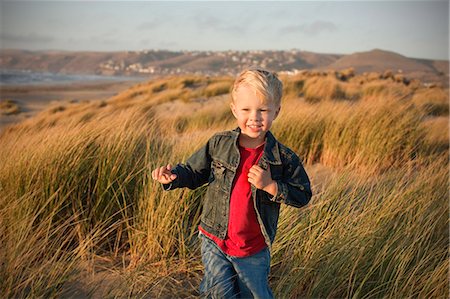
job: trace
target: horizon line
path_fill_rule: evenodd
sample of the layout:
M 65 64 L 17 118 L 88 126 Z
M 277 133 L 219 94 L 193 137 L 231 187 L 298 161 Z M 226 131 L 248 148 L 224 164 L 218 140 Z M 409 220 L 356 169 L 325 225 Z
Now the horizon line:
M 294 51 L 307 53 L 311 53 L 323 55 L 337 55 L 344 56 L 351 55 L 359 53 L 365 53 L 377 51 L 387 52 L 392 53 L 403 56 L 407 58 L 440 61 L 450 61 L 450 57 L 444 58 L 433 58 L 415 57 L 407 56 L 401 53 L 397 52 L 393 50 L 388 50 L 380 48 L 375 48 L 368 50 L 360 51 L 356 51 L 349 53 L 343 53 L 321 52 L 301 49 L 297 48 L 287 49 L 255 49 L 239 50 L 235 49 L 219 50 L 202 50 L 186 49 L 174 50 L 159 48 L 152 48 L 136 50 L 125 50 L 127 49 L 119 50 L 78 50 L 56 49 L 36 49 L 14 48 L 4 48 L 0 46 L 0 51 L 17 51 L 40 52 L 59 52 L 86 53 L 90 52 L 105 53 L 134 52 L 159 51 L 172 52 L 176 53 L 177 52 L 183 53 L 190 52 L 210 52 L 214 53 L 233 52 L 290 52 Z

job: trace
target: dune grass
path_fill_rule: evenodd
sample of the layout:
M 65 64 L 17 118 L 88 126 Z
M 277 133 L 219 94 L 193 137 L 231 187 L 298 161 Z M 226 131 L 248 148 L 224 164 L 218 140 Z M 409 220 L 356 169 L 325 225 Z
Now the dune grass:
M 57 111 L 49 110 L 0 134 L 0 273 L 0 292 L 6 297 L 47 297 L 74 296 L 79 292 L 89 297 L 150 297 L 185 298 L 196 297 L 202 270 L 196 232 L 205 188 L 164 192 L 160 185 L 151 180 L 151 169 L 162 164 L 182 162 L 216 131 L 234 128 L 235 124 L 225 102 L 222 106 L 206 106 L 194 113 L 161 120 L 155 108 L 162 103 L 178 99 L 188 103 L 200 97 L 222 95 L 231 83 L 230 78 L 189 77 L 165 78 L 141 84 L 102 103 L 79 103 Z M 317 190 L 309 206 L 302 209 L 283 207 L 273 251 L 271 285 L 277 298 L 378 298 L 382 297 L 431 298 L 448 298 L 448 125 L 448 110 L 439 108 L 437 115 L 421 108 L 424 103 L 438 103 L 443 106 L 445 91 L 407 87 L 398 82 L 372 81 L 361 85 L 356 76 L 346 81 L 318 76 L 284 77 L 286 98 L 280 116 L 274 123 L 273 131 L 280 141 L 294 149 L 303 159 L 307 169 L 315 163 L 321 163 L 336 173 L 322 189 Z M 336 98 L 336 88 L 328 89 L 314 101 L 302 100 L 315 84 L 323 86 L 326 78 L 340 85 L 343 95 Z M 379 91 L 366 91 L 366 84 L 382 85 Z M 314 189 L 314 173 L 310 173 Z
M 377 103 L 369 102 L 363 102 L 357 105 L 347 102 L 326 102 L 318 106 L 311 106 L 301 102 L 296 104 L 282 112 L 279 119 L 274 127 L 274 132 L 301 156 L 308 163 L 318 162 L 336 168 L 342 167 L 350 164 L 367 171 L 376 171 L 380 172 L 420 155 L 429 153 L 422 153 L 425 131 L 421 129 L 420 125 L 422 117 L 420 112 L 409 104 L 399 103 L 388 99 Z
M 440 298 L 448 295 L 448 283 L 446 275 L 441 275 L 448 267 L 448 196 L 446 159 L 432 162 L 420 171 L 406 167 L 388 171 L 378 178 L 371 177 L 355 176 L 350 172 L 344 171 L 323 193 L 318 194 L 312 205 L 302 212 L 285 207 L 279 226 L 280 234 L 274 249 L 274 268 L 278 270 L 274 276 L 275 292 L 282 298 L 295 298 L 304 296 L 314 298 L 334 297 L 379 298 Z
M 3 100 L 3 98 L 0 102 L 0 114 L 7 115 L 12 115 L 17 114 L 21 112 L 21 110 L 18 104 L 14 101 L 7 99 Z

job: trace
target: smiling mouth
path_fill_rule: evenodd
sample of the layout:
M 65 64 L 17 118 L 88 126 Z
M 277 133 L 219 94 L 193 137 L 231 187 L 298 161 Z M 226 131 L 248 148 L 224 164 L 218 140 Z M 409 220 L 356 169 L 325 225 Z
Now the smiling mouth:
M 248 125 L 247 127 L 253 131 L 258 131 L 262 129 L 262 126 L 260 125 Z

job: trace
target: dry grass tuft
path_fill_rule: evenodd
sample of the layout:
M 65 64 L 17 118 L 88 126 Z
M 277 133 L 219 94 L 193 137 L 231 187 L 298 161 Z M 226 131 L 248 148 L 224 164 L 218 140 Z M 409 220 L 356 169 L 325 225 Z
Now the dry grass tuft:
M 21 110 L 19 106 L 16 102 L 6 99 L 8 100 L 4 100 L 0 101 L 0 113 L 4 115 L 13 115 L 18 114 L 22 111 Z

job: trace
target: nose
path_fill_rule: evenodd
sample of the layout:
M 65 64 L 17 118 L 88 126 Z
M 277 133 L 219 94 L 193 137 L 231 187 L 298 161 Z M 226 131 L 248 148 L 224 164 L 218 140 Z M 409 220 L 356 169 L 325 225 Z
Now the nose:
M 249 117 L 251 121 L 259 121 L 261 119 L 261 115 L 259 111 L 255 110 L 251 112 L 250 117 Z

